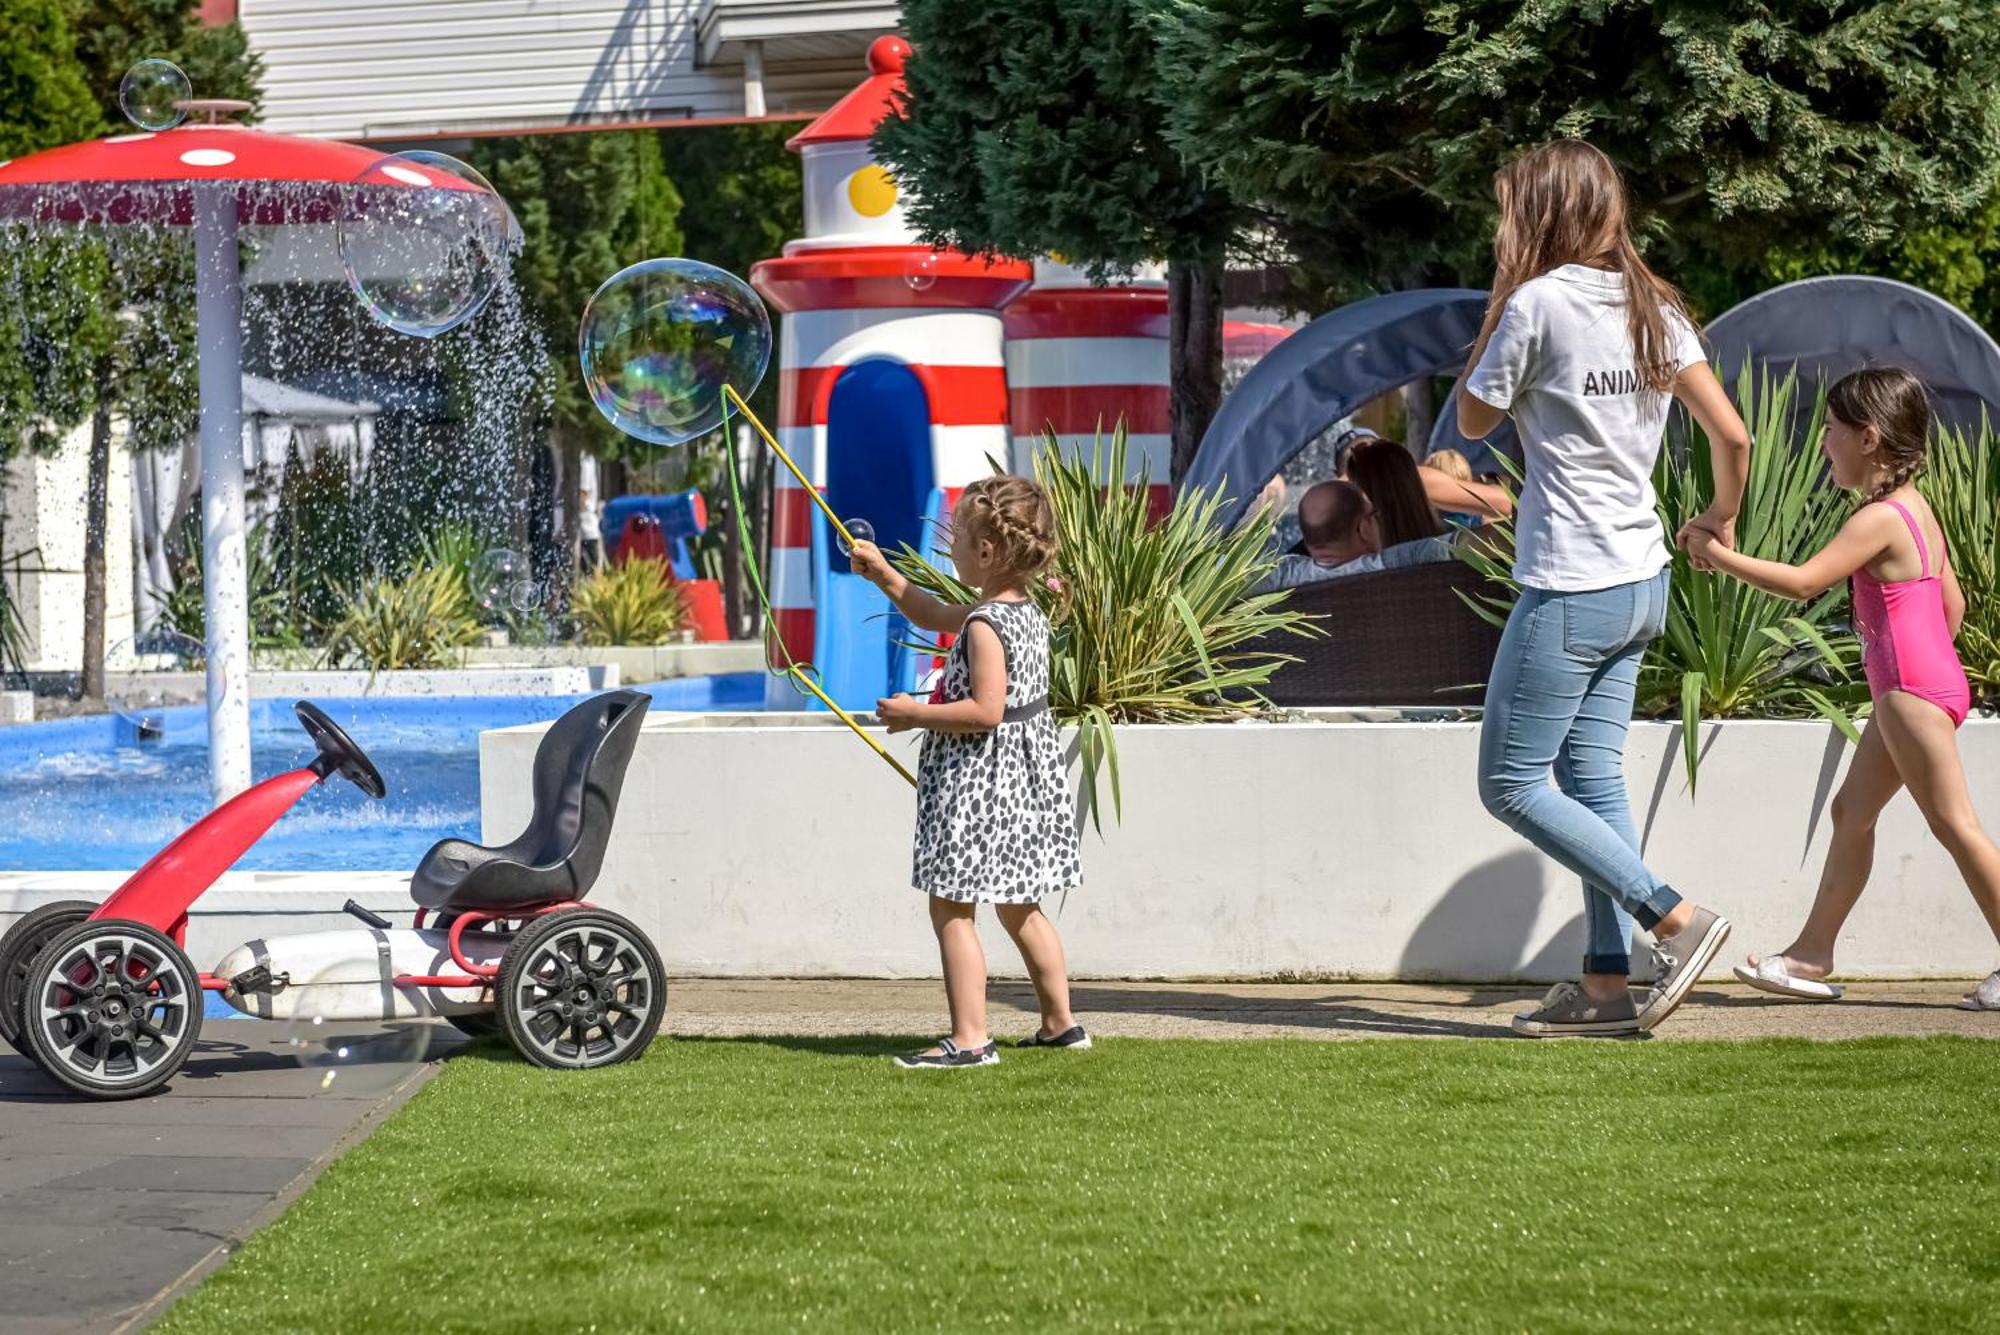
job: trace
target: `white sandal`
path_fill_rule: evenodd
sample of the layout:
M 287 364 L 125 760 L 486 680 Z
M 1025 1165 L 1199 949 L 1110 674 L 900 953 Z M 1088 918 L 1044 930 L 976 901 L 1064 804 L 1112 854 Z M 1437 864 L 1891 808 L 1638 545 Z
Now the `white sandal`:
M 1958 1009 L 1976 1011 L 2000 1011 L 2000 970 L 1996 970 L 1982 981 L 1975 989 L 1956 1004 Z
M 1770 993 L 1803 1000 L 1830 1001 L 1840 999 L 1843 990 L 1840 986 L 1817 980 L 1797 977 L 1789 973 L 1788 962 L 1783 955 L 1762 956 L 1754 969 L 1746 964 L 1736 966 L 1733 971 L 1737 978 L 1752 987 Z M 1994 1009 L 2000 1009 L 2000 996 L 1996 996 Z

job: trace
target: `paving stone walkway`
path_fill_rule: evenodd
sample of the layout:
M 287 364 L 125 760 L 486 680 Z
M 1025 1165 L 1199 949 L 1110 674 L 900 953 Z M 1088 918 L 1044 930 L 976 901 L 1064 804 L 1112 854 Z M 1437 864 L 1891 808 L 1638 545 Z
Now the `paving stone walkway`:
M 337 1155 L 359 1139 L 436 1070 L 405 1044 L 371 1046 L 368 1032 L 357 1033 L 363 1055 L 379 1057 L 337 1071 L 300 1065 L 284 1026 L 248 1020 L 206 1022 L 199 1048 L 168 1090 L 154 1097 L 111 1103 L 77 1100 L 0 1042 L 0 1332 L 25 1335 L 136 1330 L 257 1228 L 270 1221 Z M 443 1029 L 423 1042 L 428 1056 L 443 1056 L 461 1043 L 454 1031 Z

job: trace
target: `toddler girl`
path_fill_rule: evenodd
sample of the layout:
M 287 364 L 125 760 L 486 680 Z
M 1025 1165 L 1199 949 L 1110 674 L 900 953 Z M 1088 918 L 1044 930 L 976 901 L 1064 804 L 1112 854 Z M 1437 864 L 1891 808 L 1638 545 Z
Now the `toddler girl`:
M 1701 528 L 1688 534 L 1691 558 L 1780 597 L 1802 601 L 1817 597 L 1838 580 L 1850 579 L 1854 618 L 1874 706 L 1866 732 L 1832 806 L 1833 834 L 1815 903 L 1800 934 L 1782 953 L 1750 957 L 1734 972 L 1753 987 L 1787 996 L 1831 1001 L 1841 990 L 1825 981 L 1833 971 L 1835 938 L 1865 886 L 1873 857 L 1875 822 L 1890 799 L 1905 786 L 1957 865 L 1991 929 L 2000 937 L 2000 851 L 1983 830 L 1971 801 L 1955 736 L 1970 707 L 1970 686 L 1953 644 L 1965 607 L 1936 518 L 1912 482 L 1924 463 L 1931 416 L 1922 382 L 1906 371 L 1885 368 L 1860 370 L 1832 386 L 1822 447 L 1835 484 L 1858 492 L 1866 501 L 1827 547 L 1800 566 L 1758 560 L 1726 548 Z M 1971 1009 L 2000 1009 L 2000 971 L 1996 971 L 1960 1004 Z
M 1042 489 L 1025 478 L 996 475 L 967 486 L 953 512 L 951 554 L 957 577 L 981 593 L 976 604 L 946 603 L 911 585 L 870 542 L 855 543 L 850 567 L 881 588 L 915 627 L 956 636 L 937 691 L 928 702 L 900 694 L 878 702 L 877 711 L 890 732 L 926 729 L 919 770 L 913 885 L 928 894 L 931 920 L 939 940 L 952 1032 L 933 1048 L 894 1059 L 907 1070 L 995 1065 L 1000 1055 L 986 1028 L 985 961 L 974 923 L 976 905 L 990 902 L 1021 953 L 1040 1001 L 1041 1027 L 1020 1045 L 1088 1049 L 1090 1038 L 1071 1013 L 1063 948 L 1055 926 L 1038 908 L 1042 897 L 1080 883 L 1080 854 L 1060 741 L 1049 707 L 1051 627 L 1028 593 L 1028 582 L 1048 566 L 1056 547 L 1053 511 Z

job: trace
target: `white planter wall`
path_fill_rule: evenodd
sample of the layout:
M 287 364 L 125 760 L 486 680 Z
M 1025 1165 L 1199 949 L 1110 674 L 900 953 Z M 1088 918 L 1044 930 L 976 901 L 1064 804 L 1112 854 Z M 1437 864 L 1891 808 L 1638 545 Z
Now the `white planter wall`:
M 1072 894 L 1059 920 L 1078 977 L 1319 976 L 1425 979 L 1548 979 L 1573 974 L 1583 949 L 1577 884 L 1484 812 L 1474 787 L 1476 723 L 1312 722 L 1124 729 L 1119 737 L 1125 818 L 1084 839 L 1086 885 Z M 901 780 L 836 723 L 813 715 L 711 715 L 649 720 L 626 781 L 615 835 L 594 900 L 632 915 L 656 937 L 672 973 L 714 975 L 926 976 L 937 973 L 935 947 L 918 894 L 907 887 L 913 796 Z M 1671 883 L 1732 917 L 1738 927 L 1722 962 L 1787 944 L 1812 899 L 1829 830 L 1827 808 L 1849 750 L 1821 724 L 1734 723 L 1709 727 L 1698 800 L 1683 785 L 1677 727 L 1646 723 L 1633 730 L 1627 766 L 1650 865 Z M 1905 796 L 1892 805 L 1879 830 L 1876 878 L 1840 945 L 1844 976 L 1983 976 L 2000 955 L 1950 862 Z M 482 735 L 482 806 L 488 839 L 512 838 L 526 823 L 531 796 L 523 779 L 542 729 L 521 727 Z M 2000 827 L 2000 722 L 1973 721 L 1962 734 L 1973 789 L 1991 826 Z M 1019 973 L 1011 948 L 993 923 L 984 924 L 995 973 Z M 896 737 L 888 744 L 914 767 L 915 741 Z

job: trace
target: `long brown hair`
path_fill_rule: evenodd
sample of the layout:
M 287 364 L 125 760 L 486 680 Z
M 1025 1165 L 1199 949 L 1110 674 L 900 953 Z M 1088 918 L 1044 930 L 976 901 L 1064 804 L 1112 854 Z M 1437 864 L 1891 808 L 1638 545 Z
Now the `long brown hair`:
M 1686 303 L 1679 291 L 1645 265 L 1631 239 L 1627 194 L 1615 165 L 1604 153 L 1582 140 L 1564 139 L 1533 148 L 1497 172 L 1493 183 L 1500 214 L 1493 245 L 1497 270 L 1489 304 L 1497 310 L 1516 287 L 1571 262 L 1616 270 L 1624 279 L 1629 333 L 1642 382 L 1655 392 L 1669 389 L 1678 369 L 1673 363 L 1669 310 L 1686 319 Z
M 1356 442 L 1346 454 L 1346 475 L 1366 496 L 1374 508 L 1384 547 L 1442 534 L 1446 528 L 1430 504 L 1414 459 L 1400 443 L 1372 437 Z
M 1888 475 L 1868 499 L 1879 500 L 1894 492 L 1920 473 L 1926 462 L 1931 419 L 1928 393 L 1922 381 L 1909 371 L 1893 367 L 1859 369 L 1836 382 L 1827 393 L 1827 410 L 1834 418 L 1855 429 L 1875 427 L 1879 441 L 1879 455 Z

